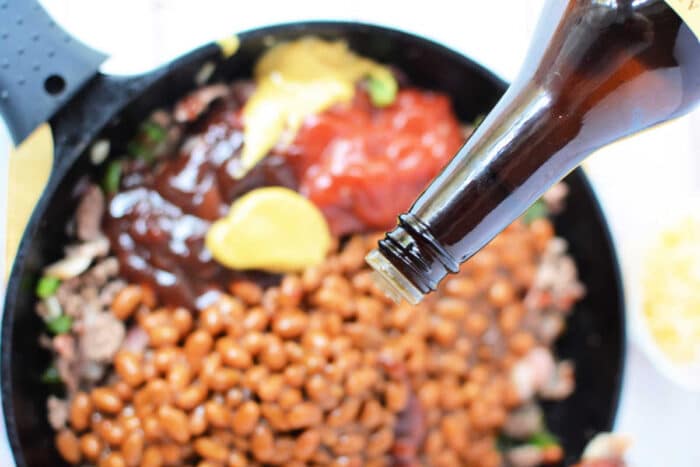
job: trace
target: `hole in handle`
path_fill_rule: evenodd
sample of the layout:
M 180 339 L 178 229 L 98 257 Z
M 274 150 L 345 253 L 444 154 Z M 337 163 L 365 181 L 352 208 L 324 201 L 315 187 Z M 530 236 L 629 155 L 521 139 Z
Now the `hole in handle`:
M 47 93 L 53 95 L 57 95 L 61 93 L 65 89 L 66 83 L 63 77 L 54 74 L 47 77 L 44 83 L 44 87 Z

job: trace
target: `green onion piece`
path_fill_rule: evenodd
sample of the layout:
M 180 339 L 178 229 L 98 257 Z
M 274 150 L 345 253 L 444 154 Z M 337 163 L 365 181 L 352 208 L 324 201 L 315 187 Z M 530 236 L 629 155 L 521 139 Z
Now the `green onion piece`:
M 131 141 L 127 146 L 127 152 L 132 156 L 136 158 L 144 161 L 148 163 L 153 162 L 154 156 L 150 148 L 147 146 L 137 141 Z
M 539 447 L 544 448 L 551 446 L 555 446 L 559 444 L 558 439 L 551 433 L 545 429 L 544 429 L 534 434 L 528 439 L 527 444 Z
M 478 114 L 475 118 L 472 125 L 475 128 L 481 125 L 481 124 L 484 120 L 486 117 L 486 115 L 484 114 Z
M 389 72 L 377 73 L 369 77 L 367 83 L 367 88 L 373 105 L 377 107 L 384 107 L 392 104 L 396 98 L 398 90 L 398 84 L 393 75 Z
M 122 169 L 122 165 L 121 161 L 117 160 L 109 163 L 106 168 L 103 180 L 103 187 L 104 191 L 108 194 L 114 194 L 119 190 Z
M 156 123 L 151 121 L 146 121 L 142 126 L 142 131 L 150 142 L 158 143 L 164 140 L 166 136 L 166 130 L 161 126 Z
M 549 213 L 546 203 L 541 199 L 533 203 L 524 214 L 522 219 L 525 224 L 530 224 L 535 220 L 540 218 L 547 217 Z
M 45 370 L 41 376 L 41 382 L 45 384 L 57 384 L 62 382 L 60 375 L 56 367 L 52 365 Z
M 57 335 L 60 334 L 64 334 L 70 331 L 73 321 L 71 317 L 67 315 L 59 315 L 59 316 L 50 320 L 45 323 L 47 327 L 50 332 Z
M 36 292 L 37 296 L 43 299 L 47 298 L 51 296 L 55 293 L 59 286 L 61 282 L 58 278 L 47 276 L 40 279 L 36 287 Z

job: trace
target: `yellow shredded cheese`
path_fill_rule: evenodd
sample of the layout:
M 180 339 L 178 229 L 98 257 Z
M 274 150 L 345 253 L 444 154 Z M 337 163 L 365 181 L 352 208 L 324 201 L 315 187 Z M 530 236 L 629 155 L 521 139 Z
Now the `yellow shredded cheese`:
M 700 221 L 692 218 L 686 218 L 662 232 L 648 253 L 644 274 L 644 285 L 643 312 L 651 335 L 660 348 L 669 358 L 677 363 L 689 363 L 700 358 Z

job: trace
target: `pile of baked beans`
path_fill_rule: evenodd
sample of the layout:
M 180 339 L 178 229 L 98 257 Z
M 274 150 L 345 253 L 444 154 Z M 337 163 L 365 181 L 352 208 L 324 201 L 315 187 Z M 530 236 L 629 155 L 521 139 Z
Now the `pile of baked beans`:
M 145 350 L 121 349 L 114 359 L 114 373 L 107 384 L 75 395 L 70 403 L 69 426 L 56 434 L 56 446 L 66 461 L 107 467 L 196 465 L 200 467 L 276 465 L 294 466 L 311 465 L 358 466 L 413 465 L 496 467 L 502 463 L 495 441 L 509 411 L 522 402 L 510 380 L 510 368 L 539 342 L 531 326 L 538 318 L 523 305 L 523 297 L 532 284 L 540 256 L 555 233 L 549 220 L 539 219 L 529 225 L 514 223 L 418 306 L 392 303 L 375 285 L 363 256 L 376 245 L 377 236 L 353 236 L 329 256 L 323 265 L 284 276 L 278 286 L 263 288 L 252 282 L 231 283 L 230 293 L 198 314 L 184 308 L 160 307 L 151 289 L 130 284 L 117 295 L 111 307 L 115 316 L 149 335 Z

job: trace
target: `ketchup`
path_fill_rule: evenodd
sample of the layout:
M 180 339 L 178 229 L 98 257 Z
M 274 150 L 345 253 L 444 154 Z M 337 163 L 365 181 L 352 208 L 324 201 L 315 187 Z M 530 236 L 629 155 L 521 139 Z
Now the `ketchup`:
M 399 91 L 396 101 L 387 108 L 377 108 L 372 105 L 366 92 L 359 89 L 351 105 L 339 105 L 319 115 L 308 118 L 300 130 L 294 142 L 284 153 L 292 166 L 300 183 L 299 190 L 322 210 L 334 235 L 391 228 L 396 223 L 396 214 L 406 210 L 434 176 L 443 168 L 464 142 L 464 138 L 448 97 L 439 93 L 407 88 Z

